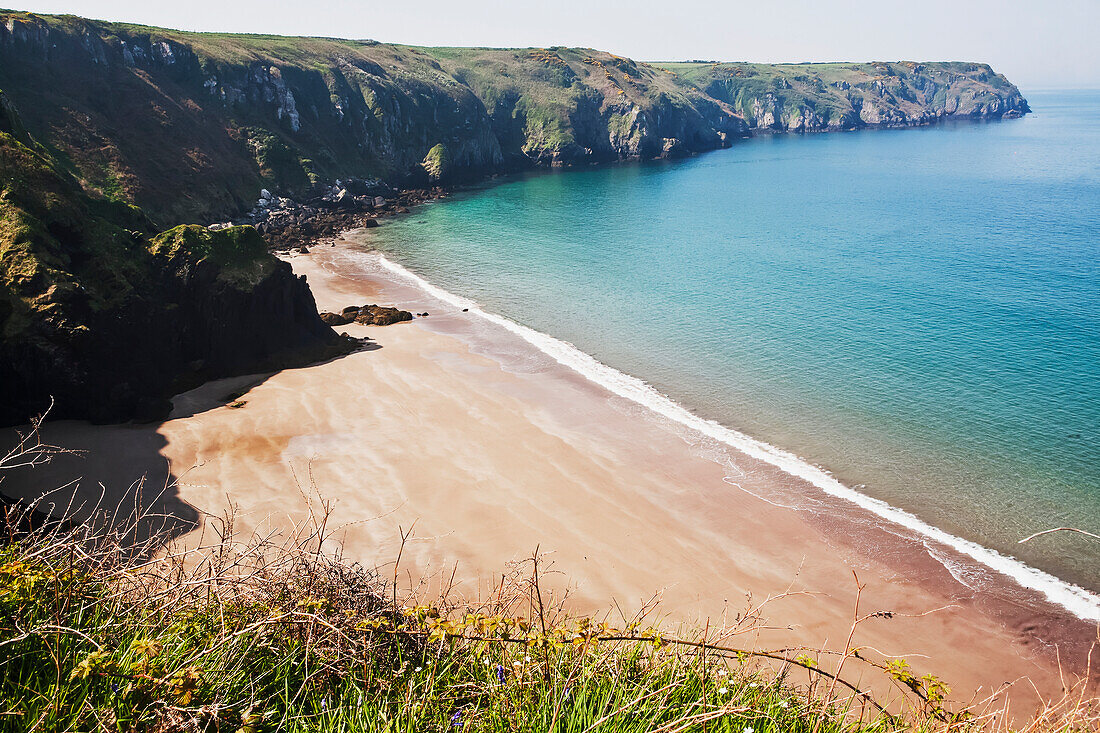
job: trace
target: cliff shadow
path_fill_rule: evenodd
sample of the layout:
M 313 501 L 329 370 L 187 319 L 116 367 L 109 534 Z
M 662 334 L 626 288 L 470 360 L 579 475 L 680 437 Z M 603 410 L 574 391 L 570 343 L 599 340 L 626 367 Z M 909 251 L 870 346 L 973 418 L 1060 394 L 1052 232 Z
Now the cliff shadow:
M 283 371 L 320 366 L 334 362 L 356 353 L 382 349 L 382 345 L 373 340 L 362 338 L 354 349 L 318 361 L 283 369 L 247 374 L 210 380 L 194 388 L 178 394 L 172 398 L 172 410 L 166 419 L 170 420 L 190 417 L 209 410 L 229 406 L 243 405 L 248 392 Z
M 154 538 L 158 544 L 173 540 L 199 527 L 199 510 L 180 499 L 177 478 L 161 451 L 168 441 L 156 431 L 160 424 L 94 425 L 79 421 L 58 421 L 40 425 L 35 436 L 31 425 L 4 429 L 0 439 L 0 450 L 5 456 L 18 447 L 23 436 L 33 435 L 27 444 L 39 446 L 39 456 L 48 456 L 48 460 L 31 460 L 26 457 L 7 461 L 0 471 L 0 491 L 9 507 L 33 508 L 40 524 L 45 516 L 64 523 L 86 523 L 96 529 L 116 532 L 123 545 L 141 547 Z
M 75 420 L 60 420 L 0 428 L 0 503 L 9 515 L 27 514 L 20 524 L 30 527 L 50 522 L 89 523 L 93 528 L 115 531 L 126 545 L 143 548 L 153 539 L 158 546 L 180 537 L 200 527 L 201 511 L 180 497 L 180 474 L 176 473 L 163 453 L 168 441 L 159 431 L 166 421 L 190 417 L 212 409 L 246 405 L 248 392 L 286 369 L 282 369 L 211 380 L 172 398 L 172 410 L 166 420 L 147 423 L 97 424 Z M 309 368 L 327 364 L 361 351 L 374 351 L 383 347 L 373 340 L 361 339 L 355 348 L 319 361 L 288 368 Z M 21 457 L 17 454 L 21 443 L 31 449 Z

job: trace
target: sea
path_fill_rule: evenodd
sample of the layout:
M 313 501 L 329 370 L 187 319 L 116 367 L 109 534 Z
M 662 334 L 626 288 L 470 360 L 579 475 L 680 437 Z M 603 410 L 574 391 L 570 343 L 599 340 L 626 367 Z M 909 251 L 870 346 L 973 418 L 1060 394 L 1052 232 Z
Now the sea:
M 1065 531 L 1019 541 L 1043 530 L 1069 526 L 1100 535 L 1100 91 L 1024 91 L 1034 112 L 1020 119 L 986 122 L 960 121 L 919 128 L 754 137 L 690 159 L 601 166 L 501 178 L 467 189 L 363 233 L 365 246 L 381 251 L 388 266 L 510 328 L 563 363 L 658 412 L 780 465 L 844 501 L 859 504 L 883 523 L 904 525 L 1034 589 L 1083 618 L 1100 618 L 1100 540 Z

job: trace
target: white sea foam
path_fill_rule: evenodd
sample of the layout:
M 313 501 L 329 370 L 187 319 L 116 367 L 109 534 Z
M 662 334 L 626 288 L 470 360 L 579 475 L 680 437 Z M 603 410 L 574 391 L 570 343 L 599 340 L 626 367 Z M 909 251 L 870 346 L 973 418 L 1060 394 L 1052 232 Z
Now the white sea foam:
M 553 359 L 613 393 L 642 405 L 657 414 L 688 427 L 703 435 L 777 467 L 789 474 L 807 481 L 828 495 L 845 500 L 884 519 L 952 549 L 1010 578 L 1019 585 L 1042 594 L 1045 598 L 1087 621 L 1100 621 L 1100 596 L 989 548 L 953 535 L 925 522 L 911 513 L 847 487 L 823 469 L 810 464 L 793 454 L 696 415 L 641 380 L 604 364 L 568 343 L 482 309 L 473 301 L 443 290 L 380 254 L 380 265 L 391 272 L 411 282 L 434 298 L 458 308 L 468 308 L 470 312 L 517 335 Z

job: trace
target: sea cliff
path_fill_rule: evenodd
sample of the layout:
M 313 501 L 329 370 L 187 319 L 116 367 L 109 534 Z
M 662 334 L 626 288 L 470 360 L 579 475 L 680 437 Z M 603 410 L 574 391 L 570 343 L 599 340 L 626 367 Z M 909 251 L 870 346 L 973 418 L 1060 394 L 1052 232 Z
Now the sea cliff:
M 337 179 L 375 177 L 406 188 L 534 167 L 687 155 L 720 147 L 756 131 L 804 131 L 923 124 L 951 117 L 994 118 L 1028 112 L 1027 102 L 1008 80 L 979 63 L 755 64 L 683 63 L 647 64 L 597 50 L 568 48 L 526 49 L 428 48 L 335 39 L 191 33 L 76 18 L 0 12 L 0 84 L 23 111 L 28 128 L 59 152 L 92 190 L 139 205 L 161 224 L 228 219 L 253 205 L 262 187 L 293 197 Z

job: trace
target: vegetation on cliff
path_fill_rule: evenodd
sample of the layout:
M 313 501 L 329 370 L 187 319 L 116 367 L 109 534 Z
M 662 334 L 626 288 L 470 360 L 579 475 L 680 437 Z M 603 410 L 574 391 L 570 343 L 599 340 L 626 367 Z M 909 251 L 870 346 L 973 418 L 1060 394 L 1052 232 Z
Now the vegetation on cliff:
M 377 177 L 399 185 L 419 185 L 436 178 L 454 180 L 537 166 L 681 155 L 713 149 L 759 129 L 803 131 L 881 125 L 923 124 L 948 117 L 996 117 L 1027 112 L 1026 102 L 1010 82 L 980 63 L 796 64 L 646 64 L 597 50 L 554 47 L 543 49 L 424 48 L 338 39 L 195 33 L 8 11 L 0 13 L 0 82 L 24 112 L 28 129 L 59 153 L 89 189 L 139 205 L 162 225 L 226 218 L 250 207 L 262 187 L 292 195 L 316 185 L 350 177 Z
M 244 227 L 214 232 L 198 226 L 179 227 L 159 235 L 140 209 L 120 201 L 87 195 L 62 161 L 28 134 L 13 106 L 0 91 L 0 358 L 0 424 L 22 422 L 54 405 L 53 416 L 104 420 L 163 417 L 176 390 L 207 378 L 268 367 L 326 353 L 337 346 L 335 335 L 320 321 L 307 286 L 269 252 L 255 229 Z
M 996 118 L 1024 114 L 1030 109 L 1017 88 L 985 64 L 961 62 L 923 63 L 910 62 L 874 63 L 757 64 L 751 63 L 666 63 L 659 66 L 715 98 L 729 104 L 751 129 L 765 131 L 813 131 L 857 128 L 863 126 L 900 126 L 924 124 L 952 117 Z

